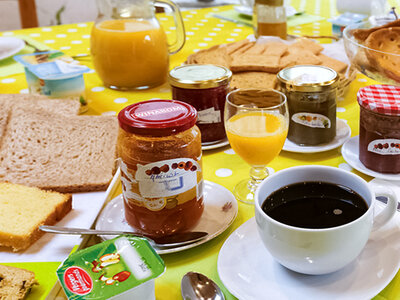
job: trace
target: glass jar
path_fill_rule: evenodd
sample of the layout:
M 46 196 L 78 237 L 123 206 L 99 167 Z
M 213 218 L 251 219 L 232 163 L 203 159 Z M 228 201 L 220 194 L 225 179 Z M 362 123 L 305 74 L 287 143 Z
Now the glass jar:
M 118 138 L 118 154 L 120 159 L 121 177 L 126 221 L 132 226 L 141 232 L 154 237 L 158 237 L 188 230 L 196 225 L 203 212 L 203 189 L 201 139 L 200 131 L 196 125 L 197 113 L 193 107 L 183 102 L 171 100 L 150 100 L 128 106 L 121 111 L 118 116 L 120 127 Z
M 359 159 L 366 167 L 376 172 L 397 174 L 400 173 L 400 102 L 397 100 L 400 99 L 400 87 L 385 85 L 372 85 L 360 89 L 357 94 L 357 99 L 360 106 L 360 121 L 359 144 Z
M 283 39 L 287 38 L 287 32 L 286 13 L 283 0 L 255 0 L 253 10 L 253 14 L 254 32 L 256 39 L 260 36 L 277 36 Z
M 330 142 L 336 137 L 336 90 L 339 76 L 335 71 L 327 67 L 307 65 L 298 65 L 281 70 L 277 76 L 282 91 L 287 96 L 290 118 L 288 139 L 297 144 L 302 145 L 317 145 Z
M 173 99 L 183 101 L 190 104 L 195 107 L 198 112 L 198 118 L 197 125 L 201 131 L 202 145 L 208 145 L 220 142 L 226 138 L 224 123 L 224 111 L 226 96 L 229 91 L 229 83 L 233 73 L 225 67 L 213 65 L 185 65 L 177 67 L 170 71 L 169 76 L 169 82 L 172 87 L 172 95 Z

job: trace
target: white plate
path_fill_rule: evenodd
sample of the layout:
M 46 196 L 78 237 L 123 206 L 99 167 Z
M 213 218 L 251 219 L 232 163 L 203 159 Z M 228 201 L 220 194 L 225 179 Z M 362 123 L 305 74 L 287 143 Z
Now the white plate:
M 215 149 L 229 145 L 229 142 L 227 138 L 225 138 L 225 139 L 217 143 L 210 144 L 206 145 L 202 145 L 202 150 L 210 150 Z
M 251 17 L 252 17 L 253 12 L 253 8 L 248 6 L 234 6 L 234 9 L 241 14 Z M 291 6 L 286 6 L 286 16 L 289 17 L 294 15 L 297 13 L 296 9 Z
M 351 129 L 345 121 L 341 119 L 337 119 L 336 136 L 331 142 L 319 145 L 313 146 L 300 146 L 293 142 L 288 139 L 287 138 L 283 147 L 283 150 L 290 152 L 303 153 L 313 153 L 322 152 L 334 149 L 340 146 L 344 143 L 350 138 L 351 134 Z
M 225 242 L 220 251 L 218 259 L 218 272 L 222 282 L 233 295 L 242 300 L 263 299 L 285 300 L 289 299 L 304 300 L 359 300 L 364 300 L 372 298 L 388 285 L 400 268 L 400 245 L 399 224 L 400 214 L 396 214 L 389 224 L 372 234 L 365 248 L 356 260 L 341 270 L 327 275 L 306 275 L 290 271 L 275 261 L 266 249 L 258 235 L 255 219 L 251 219 L 238 228 Z M 382 204 L 377 204 L 377 208 L 382 208 Z
M 376 172 L 365 167 L 363 163 L 359 159 L 359 136 L 355 136 L 347 141 L 343 146 L 341 151 L 343 157 L 348 164 L 352 167 L 360 172 L 370 176 L 387 180 L 400 180 L 400 174 L 387 174 Z
M 25 47 L 25 43 L 23 40 L 13 37 L 0 37 L 0 60 L 7 58 L 16 54 Z
M 173 248 L 165 249 L 155 249 L 158 254 L 163 254 L 172 253 L 188 249 L 204 243 L 212 239 L 220 234 L 230 226 L 236 217 L 238 211 L 238 207 L 236 199 L 230 191 L 218 184 L 208 181 L 204 181 L 204 211 L 199 223 L 191 230 L 196 231 L 204 231 L 210 233 L 206 238 L 195 243 Z M 136 230 L 126 222 L 124 215 L 124 208 L 122 195 L 119 195 L 107 204 L 100 215 L 96 223 L 96 229 L 101 230 L 111 230 L 134 231 Z M 115 236 L 101 236 L 105 239 L 110 239 Z
M 68 235 L 45 233 L 43 236 L 24 251 L 18 252 L 11 252 L 9 248 L 0 247 L 0 263 L 23 262 L 52 262 L 63 261 L 70 253 L 74 246 L 79 245 L 82 241 L 82 236 L 76 235 Z M 99 212 L 105 203 L 113 194 L 119 182 L 119 168 L 107 190 L 103 192 L 77 193 L 73 194 L 72 203 L 73 208 L 61 221 L 57 222 L 56 226 L 87 228 L 91 228 Z

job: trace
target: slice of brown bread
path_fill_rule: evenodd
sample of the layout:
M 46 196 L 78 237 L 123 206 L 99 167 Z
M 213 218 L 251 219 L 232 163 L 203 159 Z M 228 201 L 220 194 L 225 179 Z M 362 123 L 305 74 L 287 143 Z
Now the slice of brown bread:
M 348 65 L 347 64 L 343 62 L 330 57 L 320 53 L 318 56 L 321 60 L 322 61 L 321 65 L 324 66 L 329 67 L 336 71 L 337 73 L 341 73 L 344 74 L 347 69 Z
M 275 88 L 276 82 L 276 74 L 269 73 L 263 72 L 242 72 L 238 73 L 233 73 L 232 78 L 230 85 L 233 88 L 242 89 L 271 89 Z
M 252 54 L 238 56 L 235 56 L 231 64 L 231 72 L 256 71 L 260 71 L 272 73 L 276 73 L 279 71 L 280 61 L 280 56 L 272 56 L 262 54 L 258 54 L 250 55 Z
M 188 57 L 187 62 L 187 63 L 192 64 L 211 64 L 223 66 L 229 68 L 230 63 L 231 59 L 227 53 L 227 52 L 226 48 L 219 45 L 214 46 L 208 49 L 202 50 L 201 50 L 196 53 L 195 53 Z
M 37 283 L 35 279 L 35 274 L 28 270 L 4 265 L 0 265 L 0 300 L 15 300 L 24 299 L 24 298 L 30 290 L 33 285 Z
M 57 113 L 65 115 L 76 115 L 79 113 L 80 105 L 79 101 L 75 100 L 63 99 L 52 99 L 45 96 L 40 95 L 22 94 L 0 94 L 0 143 L 6 127 L 8 120 L 9 114 L 12 108 L 18 108 L 20 107 L 30 109 L 42 109 L 48 111 L 52 113 Z
M 38 229 L 40 225 L 52 225 L 63 218 L 72 208 L 72 195 L 50 191 L 46 191 L 36 188 L 12 183 L 2 182 L 0 185 L 0 246 L 10 247 L 15 251 L 23 250 L 27 248 L 45 233 Z
M 314 54 L 316 55 L 320 53 L 320 52 L 324 50 L 324 47 L 310 39 L 306 38 L 300 38 L 293 44 L 292 44 L 290 48 L 295 49 L 301 49 L 310 51 Z
M 0 94 L 0 107 L 4 107 L 2 106 L 5 105 L 9 106 L 10 104 L 14 107 L 21 107 L 31 109 L 42 109 L 48 111 L 52 113 L 58 113 L 66 115 L 78 115 L 80 108 L 80 103 L 78 100 L 49 98 L 43 95 L 19 94 Z
M 4 181 L 38 187 L 63 192 L 75 192 L 105 190 L 111 180 L 115 170 L 116 148 L 118 125 L 116 117 L 112 116 L 69 116 L 57 115 L 38 110 L 18 108 L 12 110 L 0 149 L 0 181 Z

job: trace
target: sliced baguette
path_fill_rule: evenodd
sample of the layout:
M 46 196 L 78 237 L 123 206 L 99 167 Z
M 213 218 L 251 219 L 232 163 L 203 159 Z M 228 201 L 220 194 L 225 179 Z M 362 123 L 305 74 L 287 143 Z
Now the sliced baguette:
M 105 190 L 111 180 L 115 170 L 116 148 L 118 125 L 116 117 L 112 116 L 69 116 L 57 115 L 42 111 L 30 109 L 16 108 L 11 112 L 0 150 L 0 181 L 4 181 L 32 186 L 55 191 L 72 193 L 76 192 Z
M 10 247 L 15 251 L 26 249 L 43 235 L 43 232 L 39 230 L 39 225 L 50 225 L 54 224 L 65 216 L 72 208 L 72 196 L 69 194 L 63 194 L 56 192 L 41 190 L 37 188 L 4 182 L 0 184 L 0 245 Z

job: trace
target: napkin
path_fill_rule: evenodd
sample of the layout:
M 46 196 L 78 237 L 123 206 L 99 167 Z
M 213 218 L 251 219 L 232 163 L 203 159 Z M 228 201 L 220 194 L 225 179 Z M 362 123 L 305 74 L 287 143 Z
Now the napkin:
M 0 60 L 0 77 L 6 77 L 15 74 L 24 73 L 24 67 L 19 63 L 14 60 L 12 56 L 3 60 Z M 40 50 L 49 50 L 48 46 L 33 39 L 28 36 L 22 35 L 16 35 L 12 37 L 21 39 L 32 45 Z M 25 46 L 25 48 L 21 50 L 18 54 L 27 54 L 35 52 L 35 51 L 36 50 L 29 46 Z
M 218 18 L 233 22 L 250 26 L 253 26 L 252 17 L 245 15 L 241 14 L 234 10 L 229 10 L 217 13 L 213 13 L 212 16 Z M 319 16 L 306 14 L 307 13 L 299 13 L 294 15 L 287 18 L 287 27 L 297 26 L 310 23 L 317 22 L 325 19 Z

